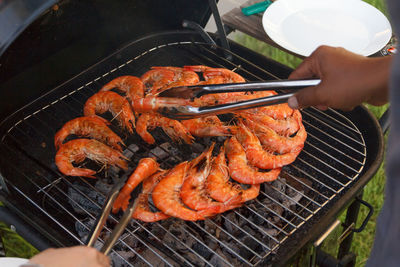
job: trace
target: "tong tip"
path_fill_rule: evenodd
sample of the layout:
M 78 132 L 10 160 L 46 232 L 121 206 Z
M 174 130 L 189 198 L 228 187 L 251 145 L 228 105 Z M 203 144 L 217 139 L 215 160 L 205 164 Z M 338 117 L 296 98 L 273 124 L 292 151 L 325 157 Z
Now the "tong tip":
M 194 99 L 196 96 L 197 88 L 192 86 L 191 87 L 187 86 L 180 86 L 178 87 L 173 87 L 165 90 L 158 94 L 160 95 L 157 96 L 164 97 L 179 98 L 190 99 Z
M 183 120 L 190 119 L 201 116 L 201 114 L 199 114 L 199 108 L 190 106 L 172 106 L 168 107 L 162 107 L 157 110 L 158 113 L 162 115 L 171 119 L 179 120 Z

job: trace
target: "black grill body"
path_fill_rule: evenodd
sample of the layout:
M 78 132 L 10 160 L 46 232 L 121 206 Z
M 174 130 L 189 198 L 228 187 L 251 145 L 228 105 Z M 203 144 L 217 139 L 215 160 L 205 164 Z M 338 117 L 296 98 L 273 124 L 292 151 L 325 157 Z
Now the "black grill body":
M 67 177 L 60 174 L 54 164 L 55 149 L 53 143 L 53 135 L 66 121 L 82 115 L 83 102 L 113 78 L 127 74 L 140 76 L 152 66 L 177 66 L 202 64 L 217 67 L 224 67 L 235 71 L 250 81 L 288 78 L 290 69 L 233 42 L 229 51 L 208 43 L 197 33 L 180 29 L 181 19 L 192 19 L 201 25 L 205 24 L 209 8 L 199 2 L 188 3 L 154 1 L 156 7 L 152 14 L 157 20 L 149 19 L 150 6 L 134 2 L 129 4 L 118 2 L 79 3 L 62 1 L 57 10 L 51 9 L 32 24 L 3 55 L 0 76 L 0 113 L 3 119 L 0 125 L 0 169 L 2 185 L 1 200 L 42 238 L 37 247 L 75 245 L 84 243 L 84 239 L 77 231 L 78 227 L 89 228 L 85 221 L 95 216 L 101 206 L 101 198 L 107 194 L 95 186 L 97 181 Z M 347 113 L 331 110 L 322 112 L 312 108 L 302 111 L 303 120 L 309 134 L 304 150 L 294 164 L 284 168 L 283 174 L 276 184 L 264 185 L 260 198 L 242 208 L 205 222 L 187 223 L 172 219 L 171 224 L 186 234 L 186 240 L 173 245 L 160 238 L 168 236 L 178 240 L 182 237 L 169 230 L 170 225 L 132 222 L 117 248 L 132 252 L 135 260 L 124 259 L 117 250 L 115 257 L 127 265 L 151 265 L 160 262 L 165 265 L 214 265 L 213 257 L 228 265 L 279 265 L 289 262 L 296 254 L 324 231 L 373 176 L 382 161 L 383 139 L 379 124 L 367 109 L 361 106 Z M 128 136 L 114 127 L 115 131 L 123 137 L 126 144 L 135 144 L 138 148 L 130 164 L 131 171 L 141 156 L 148 156 L 170 140 L 159 131 L 154 132 L 158 144 L 151 146 L 147 145 L 137 136 Z M 164 168 L 169 168 L 181 160 L 192 159 L 195 148 L 183 145 L 172 144 L 178 151 L 176 155 L 158 159 Z M 41 38 L 32 44 L 38 54 L 22 52 L 35 32 L 41 32 Z M 71 193 L 81 195 L 83 199 L 94 204 L 93 209 L 71 199 Z M 112 178 L 107 172 L 101 172 L 98 179 L 112 184 Z M 136 16 L 129 24 L 130 10 L 145 10 L 144 14 Z M 77 17 L 83 19 L 73 27 L 59 30 Z M 221 143 L 219 139 L 195 141 L 204 149 L 212 140 Z M 189 253 L 182 256 L 178 246 L 184 246 Z M 226 240 L 216 234 L 217 230 L 228 236 Z M 227 221 L 238 231 L 229 232 Z M 127 237 L 135 240 L 135 246 L 126 242 Z M 301 194 L 296 200 L 289 191 Z M 117 215 L 112 217 L 110 224 L 119 220 Z M 180 14 L 169 22 L 170 14 Z M 295 202 L 290 206 L 284 206 L 284 201 Z M 89 10 L 97 14 L 85 17 Z M 271 207 L 277 205 L 282 214 Z M 99 192 L 96 196 L 90 195 L 90 191 Z M 258 225 L 269 227 L 271 233 Z M 284 185 L 287 191 L 278 191 Z M 239 225 L 244 220 L 248 226 Z M 218 42 L 218 35 L 211 36 Z M 144 22 L 145 27 L 136 26 Z

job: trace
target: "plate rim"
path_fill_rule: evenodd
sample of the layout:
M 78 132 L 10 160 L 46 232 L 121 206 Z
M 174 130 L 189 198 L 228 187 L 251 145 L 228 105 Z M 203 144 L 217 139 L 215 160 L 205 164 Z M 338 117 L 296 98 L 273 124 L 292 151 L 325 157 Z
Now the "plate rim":
M 13 266 L 17 267 L 28 262 L 29 260 L 29 259 L 17 257 L 0 257 L 0 263 L 4 264 L 8 264 L 5 266 Z
M 276 31 L 270 29 L 273 27 L 267 27 L 267 23 L 269 23 L 268 18 L 278 6 L 278 8 L 282 5 L 284 5 L 295 1 L 298 5 L 306 6 L 304 9 L 297 9 L 299 10 L 303 10 L 308 8 L 306 4 L 302 5 L 302 3 L 319 2 L 318 0 L 279 0 L 273 2 L 266 10 L 263 14 L 262 19 L 262 26 L 264 31 L 270 39 L 283 48 L 296 54 L 301 56 L 308 57 L 312 52 L 309 54 L 301 49 L 294 50 L 290 47 L 286 46 L 281 40 L 283 38 L 278 38 L 275 34 Z M 364 50 L 353 52 L 364 56 L 369 56 L 374 54 L 378 52 L 388 44 L 391 39 L 393 34 L 393 30 L 390 22 L 388 18 L 378 9 L 372 5 L 361 0 L 346 0 L 345 3 L 353 2 L 357 4 L 363 5 L 367 8 L 372 8 L 377 14 L 383 18 L 383 22 L 388 25 L 389 34 L 385 37 L 385 42 L 379 46 L 380 48 L 375 51 L 370 52 L 366 53 Z M 324 0 L 325 3 L 335 3 L 334 8 L 342 7 L 345 5 L 337 3 L 341 1 L 333 0 Z

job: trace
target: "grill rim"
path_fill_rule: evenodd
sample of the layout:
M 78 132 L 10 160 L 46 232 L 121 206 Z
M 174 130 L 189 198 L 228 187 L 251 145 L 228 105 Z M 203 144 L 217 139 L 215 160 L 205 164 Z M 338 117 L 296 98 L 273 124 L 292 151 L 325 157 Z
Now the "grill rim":
M 363 107 L 362 106 L 360 111 L 367 112 L 369 119 L 372 119 L 373 124 L 372 128 L 376 130 L 378 137 L 378 143 L 376 148 L 378 152 L 377 157 L 372 163 L 370 167 L 366 166 L 362 172 L 354 183 L 352 187 L 349 188 L 345 194 L 345 196 L 349 196 L 346 199 L 351 200 L 355 195 L 372 177 L 379 167 L 383 157 L 383 135 L 379 125 L 377 121 L 370 111 Z M 243 50 L 244 47 L 242 47 L 231 41 L 232 45 L 232 52 L 241 56 L 246 55 L 247 52 L 237 52 L 237 50 Z M 326 227 L 322 227 L 322 219 L 326 218 L 327 214 L 331 214 L 333 212 L 331 207 L 326 214 L 321 214 L 318 218 L 318 225 L 322 232 Z M 120 49 L 111 55 L 102 60 L 93 66 L 88 69 L 90 69 L 98 64 L 111 57 L 117 54 L 121 49 L 122 51 L 125 47 Z M 339 200 L 335 201 L 334 206 L 338 206 L 339 203 L 347 203 L 343 195 Z M 304 236 L 303 230 L 296 233 L 290 236 L 289 239 L 285 240 L 285 243 L 289 243 L 289 240 L 295 236 L 303 233 Z M 8 116 L 0 125 L 1 129 L 6 129 L 7 127 L 3 128 L 3 123 L 7 121 L 9 118 Z M 300 239 L 296 238 L 297 247 L 300 248 L 304 247 L 304 245 L 298 246 L 298 240 Z M 332 218 L 326 225 L 328 226 L 335 217 L 327 216 Z M 54 89 L 55 90 L 59 87 L 69 82 L 69 80 Z M 340 205 L 339 210 L 344 209 L 343 205 Z M 81 74 L 86 72 L 86 70 L 71 79 L 73 79 Z M 261 55 L 257 54 L 257 57 L 264 57 Z M 276 255 L 279 255 L 280 250 L 278 250 Z M 312 237 L 311 237 L 306 239 L 311 241 Z M 291 259 L 288 255 L 285 259 Z M 281 262 L 283 258 L 279 258 L 279 262 Z M 46 94 L 39 97 L 41 98 L 45 96 Z M 17 110 L 14 114 L 21 110 Z M 316 233 L 313 235 L 317 235 L 320 233 Z M 52 90 L 47 93 L 50 93 L 54 90 Z M 284 263 L 288 260 L 283 260 Z M 305 244 L 308 242 L 301 242 Z M 340 211 L 333 213 L 336 214 Z M 367 150 L 369 147 L 367 144 Z M 249 61 L 253 63 L 250 59 Z M 353 193 L 349 195 L 352 191 Z M 335 197 L 339 197 L 340 193 L 339 195 Z M 295 253 L 293 251 L 293 256 Z M 170 34 L 171 32 L 166 33 Z M 303 240 L 306 240 L 304 237 Z M 312 232 L 316 232 L 315 230 Z

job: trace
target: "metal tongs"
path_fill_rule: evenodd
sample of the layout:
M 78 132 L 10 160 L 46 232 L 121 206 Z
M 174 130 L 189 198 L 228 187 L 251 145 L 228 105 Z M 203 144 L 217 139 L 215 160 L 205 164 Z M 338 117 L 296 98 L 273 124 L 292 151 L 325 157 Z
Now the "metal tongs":
M 106 199 L 103 206 L 102 211 L 98 216 L 94 225 L 88 237 L 87 242 L 87 246 L 93 247 L 101 232 L 108 218 L 114 203 L 120 191 L 125 184 L 129 176 L 130 175 L 124 175 L 113 187 Z M 122 217 L 119 222 L 115 227 L 111 234 L 100 249 L 100 251 L 106 255 L 108 255 L 114 245 L 124 231 L 131 218 L 135 208 L 135 200 L 142 188 L 140 183 L 132 192 L 128 207 L 125 211 Z
M 166 97 L 181 98 L 191 100 L 207 94 L 238 92 L 251 92 L 271 90 L 285 90 L 285 93 L 281 93 L 273 96 L 259 98 L 233 103 L 210 106 L 196 107 L 188 105 L 176 106 L 170 105 L 159 108 L 158 112 L 164 116 L 178 120 L 182 120 L 205 116 L 227 113 L 240 110 L 284 103 L 299 90 L 311 86 L 315 86 L 319 84 L 321 80 L 319 79 L 310 79 L 306 80 L 279 80 L 256 82 L 237 83 L 227 84 L 203 85 L 185 86 L 170 88 L 164 91 L 159 94 L 160 97 Z

